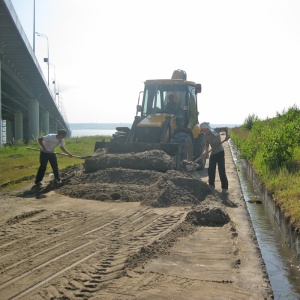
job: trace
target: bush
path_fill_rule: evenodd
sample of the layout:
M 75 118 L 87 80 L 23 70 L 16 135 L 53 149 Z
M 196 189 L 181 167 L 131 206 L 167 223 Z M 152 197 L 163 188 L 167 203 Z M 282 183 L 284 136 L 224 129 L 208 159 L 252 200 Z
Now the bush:
M 275 118 L 265 120 L 261 121 L 252 116 L 248 117 L 246 124 L 238 128 L 234 128 L 230 129 L 230 135 L 235 145 L 240 152 L 240 157 L 245 158 L 251 163 L 267 191 L 272 195 L 277 203 L 293 225 L 300 230 L 300 209 L 299 205 L 300 195 L 300 189 L 299 187 L 300 177 L 300 110 L 295 105 L 286 111 L 277 114 Z
M 254 160 L 259 153 L 266 168 L 272 171 L 285 167 L 290 164 L 293 158 L 295 150 L 298 147 L 300 139 L 300 111 L 295 105 L 286 111 L 283 111 L 280 115 L 278 112 L 276 118 L 261 121 L 254 115 L 249 116 L 245 121 L 240 130 L 248 131 L 247 138 L 245 139 L 236 138 L 234 134 L 230 134 L 234 142 L 237 139 L 236 145 L 239 149 L 241 153 L 241 157 L 250 160 Z
M 257 116 L 253 114 L 251 115 L 249 115 L 245 120 L 243 125 L 242 126 L 243 129 L 247 130 L 251 130 L 254 123 L 259 120 Z

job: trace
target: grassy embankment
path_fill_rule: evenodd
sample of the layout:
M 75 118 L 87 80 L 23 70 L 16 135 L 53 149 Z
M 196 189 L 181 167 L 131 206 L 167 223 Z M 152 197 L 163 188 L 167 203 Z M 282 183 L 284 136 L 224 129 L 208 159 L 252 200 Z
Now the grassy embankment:
M 39 152 L 37 151 L 28 150 L 26 147 L 39 148 L 38 141 L 33 141 L 26 145 L 22 143 L 17 143 L 11 146 L 4 146 L 0 148 L 0 189 L 7 188 L 14 188 L 18 186 L 26 184 L 29 182 L 33 182 L 39 165 Z M 71 138 L 65 140 L 66 145 L 64 146 L 73 154 L 79 156 L 88 156 L 93 154 L 94 150 L 95 141 L 102 141 L 103 136 L 94 136 L 92 137 Z M 58 155 L 59 170 L 74 165 L 82 164 L 85 160 L 77 158 L 72 158 L 65 156 Z M 52 172 L 50 164 L 48 164 L 46 175 Z M 56 152 L 60 151 L 59 147 L 56 147 Z M 104 138 L 108 141 L 111 138 L 107 137 Z
M 300 109 L 294 106 L 278 114 L 274 119 L 260 120 L 254 115 L 249 116 L 241 127 L 234 128 L 230 130 L 230 135 L 233 141 L 240 153 L 241 157 L 247 159 L 252 165 L 266 189 L 280 206 L 285 216 L 289 219 L 291 224 L 300 229 Z

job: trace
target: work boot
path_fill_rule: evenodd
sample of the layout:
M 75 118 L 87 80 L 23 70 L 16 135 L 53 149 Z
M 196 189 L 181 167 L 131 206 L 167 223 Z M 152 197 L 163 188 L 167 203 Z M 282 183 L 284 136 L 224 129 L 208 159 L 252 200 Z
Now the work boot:
M 209 185 L 209 187 L 211 191 L 212 195 L 215 195 L 215 187 L 211 185 Z
M 222 189 L 222 195 L 225 196 L 229 194 L 227 189 Z

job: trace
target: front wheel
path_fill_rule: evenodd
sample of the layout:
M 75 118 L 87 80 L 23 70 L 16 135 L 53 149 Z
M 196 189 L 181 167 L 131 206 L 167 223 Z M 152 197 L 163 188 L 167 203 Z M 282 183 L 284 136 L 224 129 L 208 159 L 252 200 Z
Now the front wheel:
M 206 162 L 206 158 L 200 158 L 205 148 L 205 142 L 204 135 L 205 134 L 201 133 L 195 141 L 194 146 L 194 160 L 198 160 L 197 164 L 199 165 L 197 168 L 197 170 L 201 170 L 204 169 Z
M 193 157 L 193 143 L 191 135 L 186 132 L 178 132 L 174 134 L 173 138 L 173 142 L 180 145 L 180 149 L 179 158 L 178 158 L 180 162 L 184 160 L 191 161 L 192 161 Z

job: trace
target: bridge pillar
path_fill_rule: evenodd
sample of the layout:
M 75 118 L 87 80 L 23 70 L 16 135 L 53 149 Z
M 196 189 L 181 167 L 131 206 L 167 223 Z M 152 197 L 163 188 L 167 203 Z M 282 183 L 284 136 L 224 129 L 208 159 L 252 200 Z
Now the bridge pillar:
M 34 99 L 31 99 L 28 104 L 28 136 L 29 140 L 33 140 L 37 138 L 39 135 L 39 104 L 38 100 Z
M 1 59 L 0 62 L 0 148 L 2 145 L 2 134 L 3 136 L 2 129 L 2 99 L 1 95 L 2 95 L 1 76 L 2 74 L 1 69 L 2 71 L 1 64 Z
M 44 111 L 41 116 L 41 130 L 43 134 L 49 134 L 49 113 L 48 111 Z
M 23 141 L 23 115 L 21 111 L 19 111 L 15 113 L 15 141 L 19 141 L 19 140 Z
M 13 135 L 12 124 L 11 120 L 6 120 L 6 143 L 10 143 L 13 142 Z

